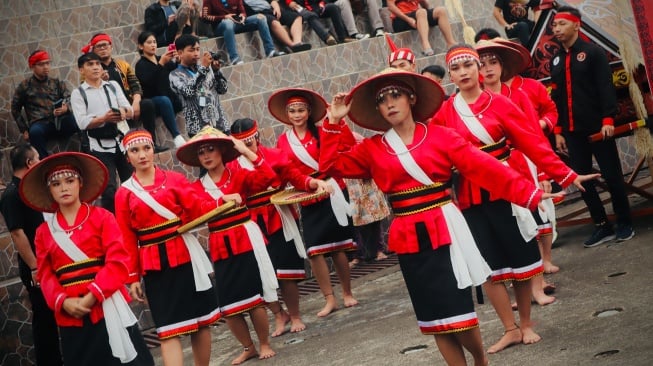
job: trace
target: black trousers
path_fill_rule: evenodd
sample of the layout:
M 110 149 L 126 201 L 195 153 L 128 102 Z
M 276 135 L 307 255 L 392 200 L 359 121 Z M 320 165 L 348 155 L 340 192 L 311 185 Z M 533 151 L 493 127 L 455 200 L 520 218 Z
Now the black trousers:
M 29 296 L 32 307 L 32 327 L 36 364 L 39 366 L 62 366 L 63 364 L 60 348 L 59 336 L 58 329 L 53 312 L 47 305 L 40 287 L 34 287 L 30 284 L 26 284 L 25 286 Z
M 117 181 L 117 177 L 119 177 L 121 182 L 123 182 L 129 178 L 133 171 L 133 167 L 128 162 L 125 156 L 117 146 L 115 153 L 92 151 L 89 153 L 98 159 L 108 168 L 109 177 L 107 186 L 102 194 L 101 201 L 101 206 L 113 213 L 115 213 L 114 200 L 118 185 Z
M 584 133 L 572 132 L 566 132 L 564 135 L 569 153 L 570 167 L 580 174 L 590 174 L 592 170 L 592 155 L 597 160 L 602 177 L 606 183 L 611 196 L 613 209 L 617 218 L 617 224 L 626 225 L 631 225 L 631 217 L 628 199 L 616 143 L 614 139 L 591 143 L 588 140 L 588 135 Z M 588 208 L 593 221 L 597 224 L 608 221 L 606 213 L 596 188 L 596 184 L 594 180 L 582 183 L 586 191 L 580 193 Z

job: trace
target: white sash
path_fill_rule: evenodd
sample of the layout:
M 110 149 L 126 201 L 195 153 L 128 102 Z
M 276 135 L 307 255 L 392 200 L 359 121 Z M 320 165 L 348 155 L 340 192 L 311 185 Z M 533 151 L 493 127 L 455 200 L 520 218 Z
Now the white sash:
M 551 198 L 541 201 L 542 206 L 544 206 L 544 210 L 538 206 L 538 213 L 540 217 L 544 223 L 550 223 L 552 230 L 552 241 L 555 241 L 557 237 L 556 223 L 555 206 L 552 199 Z M 530 171 L 534 178 L 536 185 L 540 185 L 537 178 L 537 169 L 535 165 L 531 160 L 524 156 L 527 162 Z
M 471 133 L 475 136 L 482 142 L 487 145 L 496 143 L 478 119 L 474 115 L 465 101 L 459 92 L 455 97 L 454 103 L 457 113 Z M 538 232 L 537 224 L 530 210 L 515 204 L 511 203 L 512 211 L 513 215 L 516 219 L 520 232 L 524 240 L 528 242 L 535 238 Z M 505 160 L 502 164 L 509 166 Z
M 450 254 L 453 271 L 456 279 L 458 288 L 462 289 L 471 286 L 477 286 L 485 282 L 491 273 L 491 269 L 479 252 L 473 237 L 465 220 L 457 207 L 451 202 L 441 207 L 451 240 Z M 435 184 L 416 162 L 394 129 L 390 129 L 385 134 L 385 139 L 397 155 L 402 166 L 407 173 L 416 180 L 425 185 Z
M 105 299 L 102 303 L 109 343 L 113 356 L 120 359 L 121 363 L 128 363 L 135 359 L 137 354 L 126 328 L 135 325 L 137 320 L 122 293 L 118 290 L 113 293 L 113 295 Z M 90 259 L 66 234 L 57 221 L 56 216 L 52 216 L 50 220 L 47 221 L 50 232 L 55 241 L 62 251 L 75 262 Z
M 269 255 L 265 246 L 265 240 L 259 226 L 249 219 L 244 225 L 253 248 L 254 253 L 257 263 L 262 283 L 263 291 L 263 296 L 266 302 L 271 302 L 278 301 L 276 289 L 279 287 L 275 271 L 272 265 Z M 207 193 L 216 200 L 220 199 L 224 194 L 213 181 L 207 173 L 201 178 L 201 182 Z
M 307 258 L 305 249 L 302 237 L 292 212 L 287 205 L 273 205 L 280 216 L 285 240 L 288 241 L 293 240 L 298 255 L 302 258 Z M 238 157 L 238 161 L 241 167 L 248 170 L 253 171 L 254 167 L 250 160 L 242 155 Z
M 332 186 L 333 192 L 330 197 L 330 199 L 332 210 L 338 222 L 342 226 L 348 226 L 348 221 L 347 216 L 352 216 L 352 210 L 350 205 L 346 200 L 342 191 L 334 178 L 329 178 L 326 182 Z M 289 142 L 291 149 L 297 158 L 303 163 L 316 171 L 319 171 L 319 164 L 307 151 L 295 134 L 292 129 L 286 131 L 286 136 Z
M 213 272 L 213 268 L 210 261 L 197 238 L 187 231 L 186 233 L 180 235 L 184 242 L 189 252 L 194 278 L 196 291 L 198 292 L 210 289 L 212 285 L 209 274 Z M 131 177 L 121 185 L 133 193 L 153 210 L 157 214 L 165 219 L 170 220 L 177 218 L 175 214 L 155 200 L 148 192 L 144 190 L 136 180 Z

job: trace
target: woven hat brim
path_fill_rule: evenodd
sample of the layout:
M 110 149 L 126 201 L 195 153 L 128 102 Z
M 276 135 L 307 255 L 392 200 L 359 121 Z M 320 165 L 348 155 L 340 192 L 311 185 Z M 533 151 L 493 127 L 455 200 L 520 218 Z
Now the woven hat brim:
M 310 118 L 316 123 L 321 121 L 326 114 L 327 106 L 328 105 L 325 99 L 319 94 L 311 90 L 303 88 L 285 88 L 277 91 L 271 95 L 268 101 L 268 108 L 273 117 L 285 124 L 291 125 L 292 124 L 289 119 L 286 110 L 287 99 L 292 96 L 300 95 L 309 100 L 311 111 Z
M 42 160 L 36 165 L 29 169 L 21 181 L 19 189 L 20 196 L 28 206 L 38 211 L 45 212 L 55 212 L 58 206 L 50 194 L 46 181 L 48 173 L 58 166 L 65 165 L 71 165 L 79 169 L 82 179 L 82 185 L 80 188 L 79 197 L 81 202 L 91 203 L 100 196 L 105 189 L 108 183 L 108 171 L 106 167 L 99 159 L 87 154 L 76 152 L 62 152 L 50 156 Z
M 347 103 L 352 103 L 348 115 L 352 122 L 364 128 L 377 131 L 386 131 L 393 127 L 386 121 L 376 107 L 376 90 L 379 83 L 391 80 L 396 80 L 404 83 L 408 85 L 414 90 L 416 98 L 416 104 L 412 107 L 413 119 L 416 121 L 424 121 L 433 116 L 440 107 L 444 99 L 444 92 L 442 88 L 438 83 L 431 79 L 416 73 L 394 69 L 386 69 L 380 73 L 369 78 L 361 82 L 354 87 L 348 95 L 345 101 Z
M 494 53 L 502 60 L 502 68 L 501 81 L 506 81 L 526 70 L 526 69 L 530 63 L 530 58 L 526 59 L 522 53 L 515 48 L 504 44 L 492 41 L 479 41 L 476 47 L 476 50 L 480 55 L 484 53 Z
M 176 155 L 178 160 L 187 165 L 200 167 L 201 165 L 197 152 L 201 145 L 217 143 L 222 157 L 223 165 L 237 158 L 241 155 L 235 148 L 232 139 L 221 137 L 207 137 L 209 136 L 195 140 L 192 139 L 177 149 Z
M 493 41 L 512 48 L 516 50 L 521 54 L 523 59 L 525 60 L 526 64 L 524 68 L 526 69 L 532 65 L 532 57 L 530 52 L 527 48 L 522 45 L 518 43 L 501 38 L 496 38 L 491 40 Z M 520 73 L 524 71 L 523 69 Z

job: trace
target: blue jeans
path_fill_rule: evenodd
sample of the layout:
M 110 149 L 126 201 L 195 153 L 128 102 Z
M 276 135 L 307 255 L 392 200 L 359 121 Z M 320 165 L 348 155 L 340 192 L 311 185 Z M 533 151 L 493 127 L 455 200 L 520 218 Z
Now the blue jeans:
M 54 123 L 46 121 L 39 121 L 32 124 L 29 128 L 29 139 L 30 143 L 39 153 L 40 158 L 43 159 L 49 155 L 46 148 L 47 141 L 55 137 L 62 138 L 68 138 L 78 132 L 79 130 L 72 113 L 67 113 L 59 117 L 61 124 L 60 130 L 57 131 Z
M 215 27 L 215 35 L 223 37 L 230 60 L 232 61 L 239 57 L 236 46 L 235 35 L 237 33 L 249 32 L 258 29 L 259 35 L 263 43 L 266 56 L 275 50 L 274 44 L 271 36 L 266 17 L 265 16 L 251 15 L 246 18 L 244 24 L 238 24 L 228 19 L 223 20 Z
M 161 116 L 166 127 L 171 134 L 173 138 L 180 135 L 177 125 L 175 113 L 173 109 L 172 103 L 168 96 L 155 96 L 150 98 L 153 103 L 155 107 L 155 113 L 157 116 Z

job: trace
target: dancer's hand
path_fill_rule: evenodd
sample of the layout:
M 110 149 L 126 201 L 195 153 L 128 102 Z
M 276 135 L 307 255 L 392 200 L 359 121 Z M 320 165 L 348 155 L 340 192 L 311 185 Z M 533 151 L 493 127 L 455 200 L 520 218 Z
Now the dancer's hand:
M 345 99 L 348 94 L 341 92 L 336 94 L 333 98 L 332 103 L 328 107 L 329 120 L 329 124 L 338 124 L 342 118 L 348 114 L 352 103 L 346 104 Z
M 324 192 L 328 192 L 329 194 L 333 193 L 333 188 L 330 184 L 323 180 L 313 178 L 309 183 L 309 187 L 314 190 L 318 193 Z
M 142 287 L 140 282 L 135 282 L 130 285 L 130 289 L 129 292 L 131 297 L 135 300 L 139 302 L 144 302 L 143 292 Z
M 594 173 L 596 174 L 578 175 L 577 177 L 573 182 L 573 183 L 580 191 L 585 192 L 585 189 L 582 184 L 583 182 L 595 179 L 598 179 L 602 175 L 598 173 Z
M 543 194 L 539 203 L 538 202 L 538 207 L 541 211 L 546 212 L 546 208 L 543 204 L 543 200 L 544 201 L 551 198 L 559 197 L 563 197 L 565 194 L 564 190 L 559 192 L 553 193 L 543 193 Z
M 222 197 L 223 202 L 227 202 L 232 201 L 237 205 L 241 205 L 243 201 L 241 195 L 237 193 L 232 193 L 234 194 L 227 194 L 223 196 Z
M 75 297 L 71 297 L 65 299 L 62 306 L 65 312 L 74 317 L 79 319 L 88 314 L 91 310 L 81 304 L 80 298 Z

